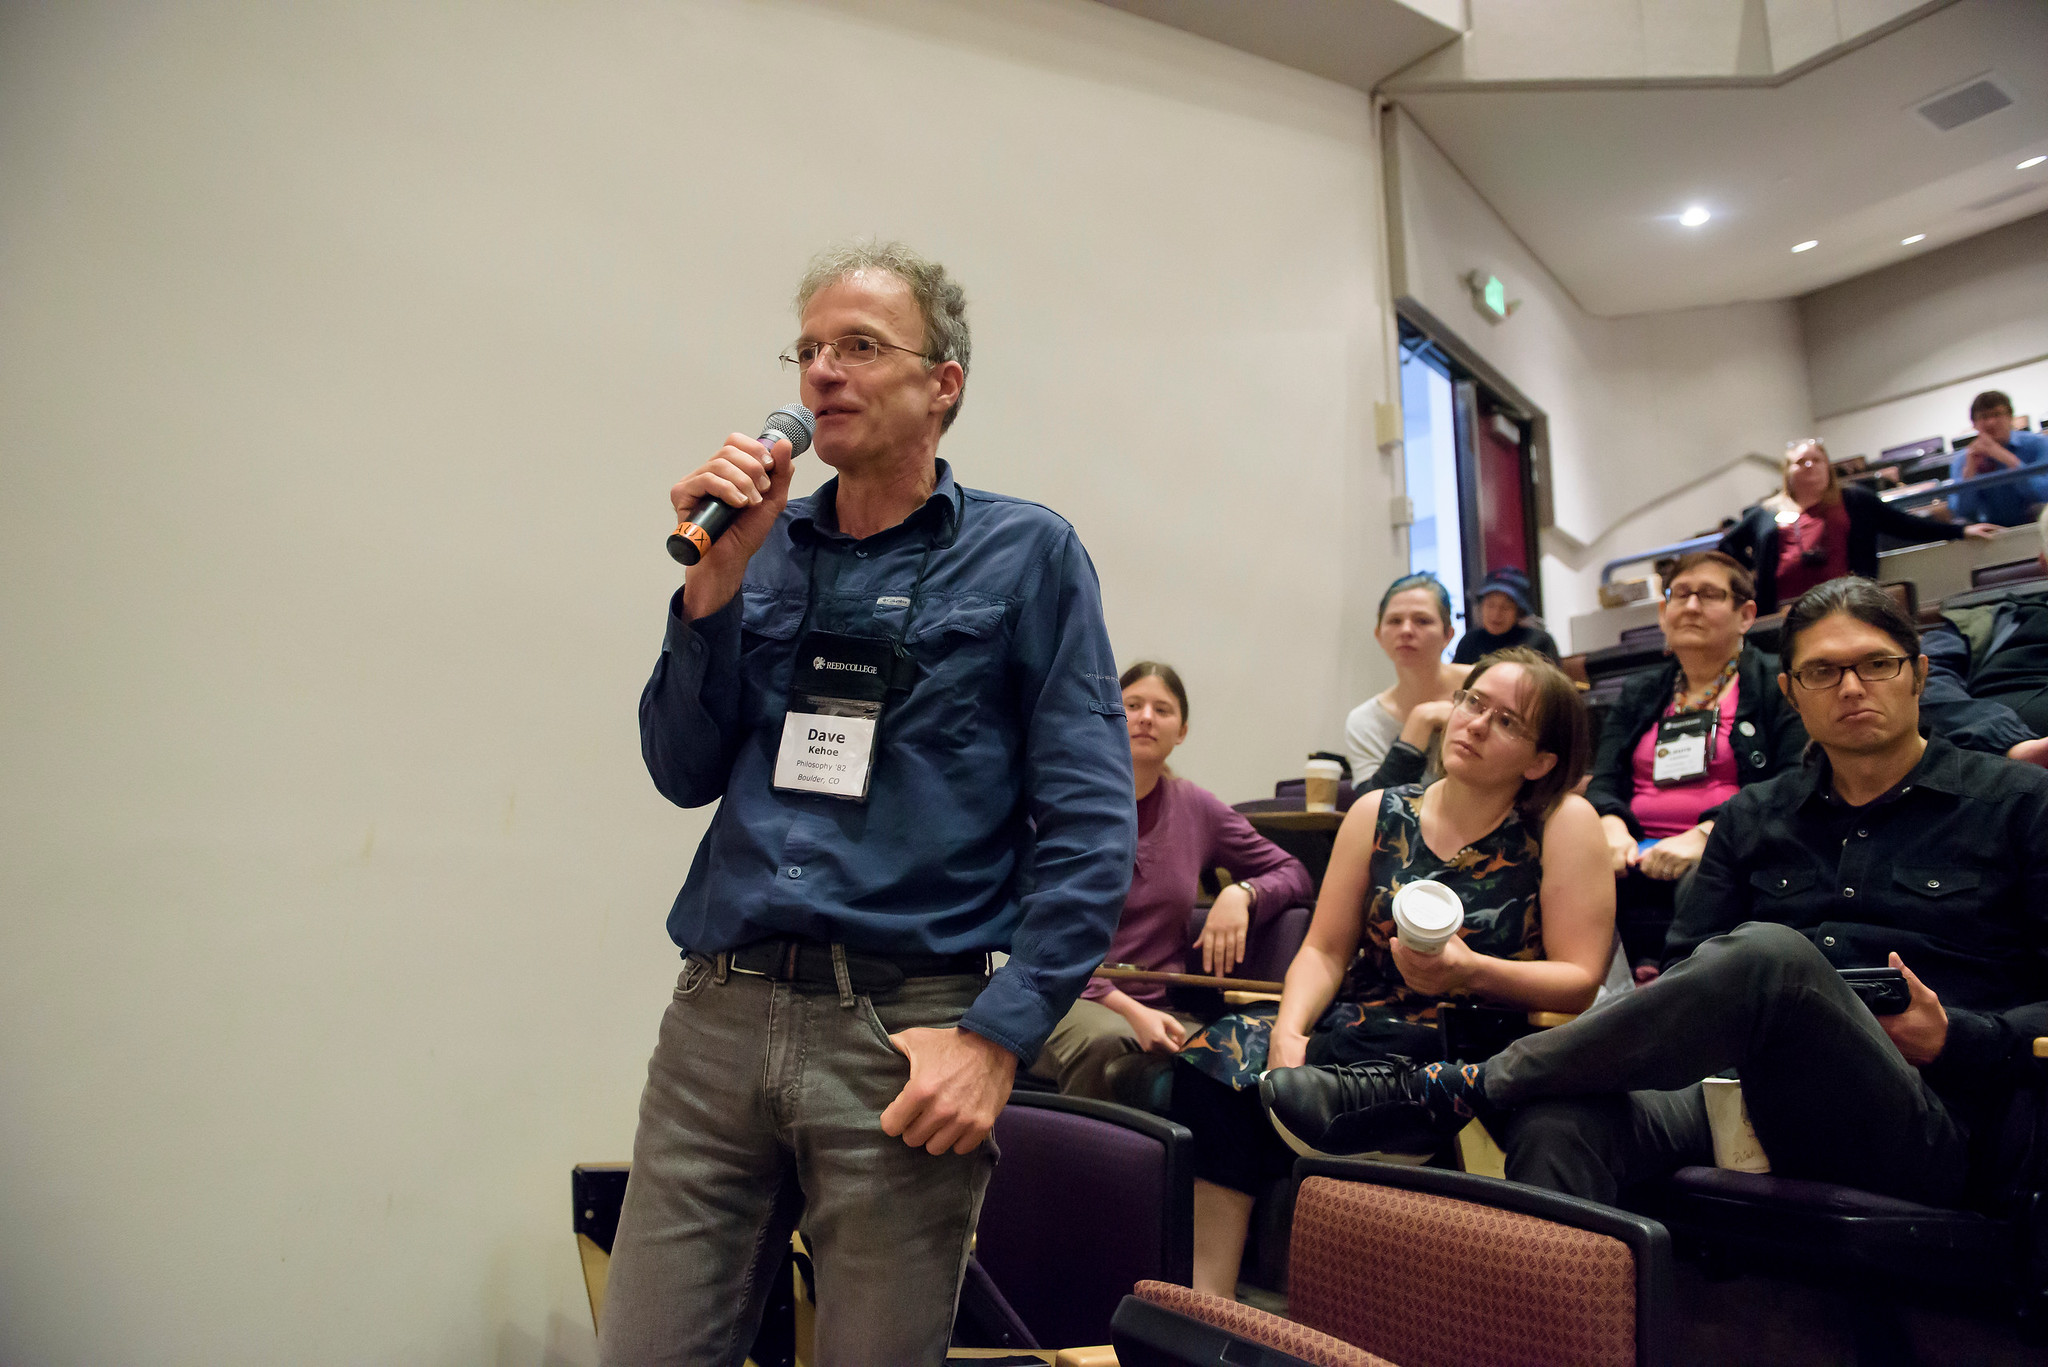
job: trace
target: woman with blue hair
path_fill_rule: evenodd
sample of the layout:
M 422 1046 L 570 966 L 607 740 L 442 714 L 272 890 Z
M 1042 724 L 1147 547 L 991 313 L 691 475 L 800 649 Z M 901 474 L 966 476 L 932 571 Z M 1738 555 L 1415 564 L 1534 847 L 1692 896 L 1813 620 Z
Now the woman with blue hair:
M 1438 770 L 1434 756 L 1451 710 L 1450 695 L 1459 688 L 1469 669 L 1444 663 L 1443 656 L 1453 637 L 1451 602 L 1446 588 L 1433 574 L 1425 572 L 1398 577 L 1382 595 L 1374 637 L 1395 666 L 1396 684 L 1356 706 L 1347 719 L 1346 740 L 1355 791 L 1417 781 Z

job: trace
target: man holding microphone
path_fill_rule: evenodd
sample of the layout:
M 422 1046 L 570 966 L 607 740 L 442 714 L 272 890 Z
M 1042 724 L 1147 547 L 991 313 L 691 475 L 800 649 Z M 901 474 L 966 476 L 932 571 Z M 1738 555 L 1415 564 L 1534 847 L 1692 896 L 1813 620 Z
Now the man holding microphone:
M 816 1261 L 816 1357 L 822 1365 L 941 1363 L 983 1190 L 996 1158 L 986 1140 L 1021 1062 L 1029 1064 L 1105 952 L 1128 889 L 1135 836 L 1129 744 L 1094 570 L 1072 526 L 1041 506 L 961 487 L 935 449 L 958 411 L 970 356 L 963 295 L 941 267 L 891 243 L 831 251 L 815 261 L 797 292 L 802 331 L 788 356 L 816 422 L 816 452 L 838 475 L 808 498 L 789 503 L 792 451 L 737 435 L 670 492 L 679 519 L 712 496 L 740 511 L 672 598 L 663 650 L 640 703 L 643 754 L 658 790 L 685 808 L 721 801 L 667 922 L 686 959 L 652 1057 L 610 1277 L 600 1353 L 606 1364 L 741 1363 L 756 1331 L 777 1256 L 798 1216 Z M 991 977 L 989 953 L 1011 955 Z

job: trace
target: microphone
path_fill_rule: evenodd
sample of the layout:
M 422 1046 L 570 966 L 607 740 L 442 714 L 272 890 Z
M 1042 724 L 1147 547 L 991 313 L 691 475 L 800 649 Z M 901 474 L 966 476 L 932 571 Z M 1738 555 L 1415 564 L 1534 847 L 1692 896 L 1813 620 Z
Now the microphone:
M 686 566 L 696 565 L 741 511 L 713 496 L 705 498 L 667 539 L 668 550 L 674 559 Z M 792 445 L 791 460 L 807 451 L 812 444 L 815 422 L 812 411 L 800 404 L 777 409 L 768 416 L 757 439 L 771 450 L 777 441 L 787 439 Z

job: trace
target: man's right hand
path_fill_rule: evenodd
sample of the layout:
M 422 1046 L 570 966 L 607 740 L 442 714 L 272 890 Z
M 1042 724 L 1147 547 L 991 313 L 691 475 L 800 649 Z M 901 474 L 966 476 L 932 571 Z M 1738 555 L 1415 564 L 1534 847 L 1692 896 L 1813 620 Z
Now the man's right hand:
M 1179 1020 L 1167 1013 L 1137 1003 L 1137 1010 L 1127 1018 L 1135 1036 L 1146 1053 L 1175 1053 L 1185 1046 L 1186 1032 Z
M 685 576 L 684 603 L 689 619 L 700 619 L 723 609 L 740 588 L 747 563 L 762 544 L 788 499 L 793 463 L 790 442 L 778 441 L 771 450 L 755 439 L 733 432 L 714 457 L 671 488 L 671 504 L 680 525 L 706 497 L 715 497 L 740 511 L 696 566 L 690 567 Z
M 1988 474 L 1999 468 L 2016 468 L 2019 463 L 2018 457 L 1987 436 L 1979 434 L 1966 449 L 1965 477 Z
M 1638 861 L 1638 841 L 1625 822 L 1620 817 L 1610 814 L 1600 817 L 1602 827 L 1609 849 L 1611 868 L 1617 875 L 1623 873 Z

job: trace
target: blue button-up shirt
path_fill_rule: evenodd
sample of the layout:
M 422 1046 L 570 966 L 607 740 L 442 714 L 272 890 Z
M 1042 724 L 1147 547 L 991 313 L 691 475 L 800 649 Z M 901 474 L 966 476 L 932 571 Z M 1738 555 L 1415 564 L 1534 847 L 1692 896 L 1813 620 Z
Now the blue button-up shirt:
M 2030 521 L 2028 511 L 2031 505 L 2048 501 L 2048 467 L 2042 474 L 2030 479 L 2016 478 L 2006 483 L 1983 489 L 1969 489 L 1949 496 L 1948 502 L 1953 513 L 1968 522 L 1983 522 L 2003 526 L 2021 526 Z M 2003 445 L 2017 457 L 2023 466 L 2048 466 L 2048 439 L 2037 433 L 2014 431 Z M 1968 451 L 1959 451 L 1952 460 L 1949 475 L 1952 480 L 1964 478 Z
M 721 611 L 689 622 L 680 591 L 671 600 L 665 644 L 639 704 L 643 754 L 657 789 L 684 808 L 723 799 L 667 920 L 671 936 L 684 950 L 715 954 L 766 936 L 804 936 L 877 952 L 954 953 L 1007 950 L 1010 954 L 960 1024 L 1031 1061 L 1105 954 L 1129 888 L 1135 841 L 1134 788 L 1126 726 L 1094 568 L 1070 523 L 1036 504 L 960 487 L 940 460 L 933 495 L 899 526 L 857 541 L 836 528 L 836 479 L 789 505 L 749 564 L 741 592 Z M 909 694 L 892 694 L 878 733 L 865 804 L 772 787 L 799 632 L 810 604 L 809 629 L 896 639 L 927 547 L 933 550 L 905 644 L 917 667 Z M 814 553 L 816 601 L 808 588 Z

